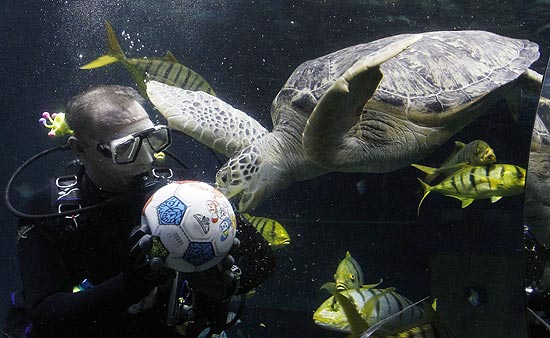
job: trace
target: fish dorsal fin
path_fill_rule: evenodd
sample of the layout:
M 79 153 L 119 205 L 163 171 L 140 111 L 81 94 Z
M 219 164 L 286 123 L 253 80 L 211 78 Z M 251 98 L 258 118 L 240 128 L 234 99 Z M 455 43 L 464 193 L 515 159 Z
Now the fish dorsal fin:
M 165 60 L 170 62 L 179 63 L 179 62 L 171 51 L 167 51 L 166 56 L 164 58 Z
M 348 251 L 346 251 L 346 255 L 345 258 L 350 258 L 351 256 L 350 252 Z

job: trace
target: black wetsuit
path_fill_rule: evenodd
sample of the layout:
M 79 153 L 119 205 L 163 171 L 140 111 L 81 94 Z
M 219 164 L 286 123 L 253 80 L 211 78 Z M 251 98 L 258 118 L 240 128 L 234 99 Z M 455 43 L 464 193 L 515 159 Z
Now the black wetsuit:
M 134 226 L 139 225 L 144 198 L 150 191 L 141 189 L 132 196 L 86 213 L 78 217 L 78 227 L 71 226 L 72 221 L 67 219 L 51 219 L 40 221 L 29 219 L 20 219 L 18 231 L 24 235 L 18 239 L 18 249 L 25 302 L 32 319 L 32 337 L 79 337 L 132 337 L 182 337 L 166 324 L 166 296 L 151 309 L 132 316 L 127 311 L 129 306 L 138 302 L 150 292 L 151 288 L 141 288 L 126 282 L 123 273 L 128 255 L 127 242 L 129 234 Z M 274 258 L 268 245 L 249 223 L 240 221 L 238 225 L 237 237 L 241 240 L 241 246 L 234 257 L 242 272 L 238 293 L 245 293 L 257 286 L 271 274 L 274 268 Z M 96 188 L 84 174 L 81 185 L 82 196 L 85 205 L 93 205 L 110 197 Z M 29 213 L 51 213 L 50 208 L 44 201 L 50 200 L 50 191 L 46 190 L 35 198 Z M 93 288 L 73 293 L 73 286 L 80 284 L 86 278 L 93 284 Z

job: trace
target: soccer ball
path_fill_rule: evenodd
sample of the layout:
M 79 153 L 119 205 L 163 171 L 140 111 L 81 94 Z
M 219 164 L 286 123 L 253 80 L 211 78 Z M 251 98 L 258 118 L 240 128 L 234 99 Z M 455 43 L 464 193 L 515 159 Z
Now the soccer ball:
M 228 199 L 220 192 L 207 183 L 195 181 L 177 181 L 169 184 L 161 188 L 153 194 L 145 204 L 142 214 L 142 224 L 149 227 L 153 240 L 153 247 L 149 253 L 153 257 L 163 257 L 166 267 L 182 272 L 189 272 L 204 271 L 218 264 L 227 254 L 232 246 L 236 230 L 236 220 L 234 211 Z

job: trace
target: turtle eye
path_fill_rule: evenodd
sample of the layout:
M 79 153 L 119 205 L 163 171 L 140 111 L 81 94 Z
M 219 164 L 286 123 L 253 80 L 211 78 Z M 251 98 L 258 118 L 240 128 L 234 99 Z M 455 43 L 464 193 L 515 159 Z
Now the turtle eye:
M 220 178 L 221 180 L 224 184 L 227 183 L 227 173 L 225 172 L 223 173 L 222 174 Z

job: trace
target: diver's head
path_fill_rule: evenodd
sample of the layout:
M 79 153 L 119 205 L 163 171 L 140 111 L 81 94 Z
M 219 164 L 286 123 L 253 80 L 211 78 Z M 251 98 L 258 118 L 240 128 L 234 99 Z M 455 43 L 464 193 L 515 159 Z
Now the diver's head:
M 68 124 L 75 133 L 69 139 L 70 148 L 75 152 L 86 169 L 87 174 L 96 186 L 103 190 L 111 192 L 124 192 L 134 183 L 135 177 L 149 171 L 152 165 L 154 152 L 161 151 L 170 144 L 170 133 L 166 127 L 154 126 L 147 113 L 141 104 L 142 98 L 133 88 L 112 85 L 95 87 L 73 97 L 68 104 L 66 117 Z

